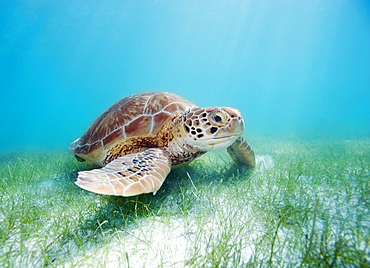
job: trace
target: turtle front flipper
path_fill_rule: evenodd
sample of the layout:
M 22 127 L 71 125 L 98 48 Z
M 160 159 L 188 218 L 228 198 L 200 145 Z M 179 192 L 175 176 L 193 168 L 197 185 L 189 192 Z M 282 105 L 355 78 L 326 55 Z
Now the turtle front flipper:
M 80 172 L 76 182 L 77 185 L 82 188 L 89 191 L 101 194 L 123 196 L 132 196 L 147 193 L 156 192 L 162 185 L 171 168 L 171 161 L 161 149 L 155 148 L 151 148 L 139 153 L 131 154 L 119 157 L 111 162 L 103 168 Z
M 242 164 L 250 167 L 254 167 L 256 166 L 256 162 L 254 152 L 252 148 L 244 138 L 245 137 L 241 136 L 230 146 L 227 149 L 228 152 L 233 161 L 239 164 Z

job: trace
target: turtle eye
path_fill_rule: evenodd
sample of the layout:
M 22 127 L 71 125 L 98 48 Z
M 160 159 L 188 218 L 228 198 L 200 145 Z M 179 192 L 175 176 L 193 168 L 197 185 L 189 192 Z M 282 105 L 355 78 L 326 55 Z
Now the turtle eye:
M 219 122 L 223 119 L 218 115 L 217 115 L 213 117 L 213 118 L 215 122 Z
M 229 118 L 226 113 L 221 110 L 217 110 L 212 113 L 211 114 L 211 121 L 214 121 L 212 122 L 218 125 L 222 125 L 225 124 L 229 121 Z

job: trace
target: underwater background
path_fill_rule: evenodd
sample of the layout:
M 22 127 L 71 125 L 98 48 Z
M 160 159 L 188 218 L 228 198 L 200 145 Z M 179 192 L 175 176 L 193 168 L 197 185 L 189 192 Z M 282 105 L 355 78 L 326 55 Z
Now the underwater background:
M 0 4 L 0 108 L 1 116 L 0 151 L 28 148 L 67 148 L 70 142 L 79 137 L 100 114 L 121 98 L 144 91 L 168 91 L 179 94 L 200 106 L 230 106 L 240 109 L 246 121 L 245 136 L 347 137 L 362 137 L 370 135 L 370 2 L 366 0 L 254 1 L 241 0 L 159 1 L 135 1 L 131 0 L 113 1 L 10 1 L 2 0 Z

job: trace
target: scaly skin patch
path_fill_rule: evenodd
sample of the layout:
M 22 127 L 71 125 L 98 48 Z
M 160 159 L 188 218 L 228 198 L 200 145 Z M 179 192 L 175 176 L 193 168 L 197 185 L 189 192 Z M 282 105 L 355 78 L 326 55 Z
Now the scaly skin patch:
M 171 117 L 163 126 L 161 130 L 155 135 L 149 135 L 130 138 L 124 140 L 116 143 L 112 148 L 107 151 L 106 156 L 103 160 L 101 164 L 105 165 L 117 158 L 124 155 L 141 152 L 149 148 L 167 148 L 169 144 L 176 141 L 176 139 L 181 137 L 184 135 L 183 126 L 181 119 L 181 112 L 175 112 Z

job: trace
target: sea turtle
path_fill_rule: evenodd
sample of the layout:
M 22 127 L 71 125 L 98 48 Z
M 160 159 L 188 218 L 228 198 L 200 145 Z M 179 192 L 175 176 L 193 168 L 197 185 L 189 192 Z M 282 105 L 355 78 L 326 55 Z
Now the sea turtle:
M 188 163 L 208 151 L 225 148 L 235 162 L 251 167 L 255 167 L 255 157 L 252 149 L 242 136 L 244 125 L 243 119 L 239 111 L 233 108 L 223 107 L 200 108 L 182 97 L 172 93 L 162 92 L 147 92 L 129 96 L 117 102 L 99 117 L 87 130 L 82 137 L 71 143 L 69 148 L 79 161 L 86 161 L 99 165 L 103 168 L 79 172 L 76 184 L 81 188 L 100 194 L 124 196 L 131 196 L 145 193 L 156 192 L 161 186 L 172 167 Z

